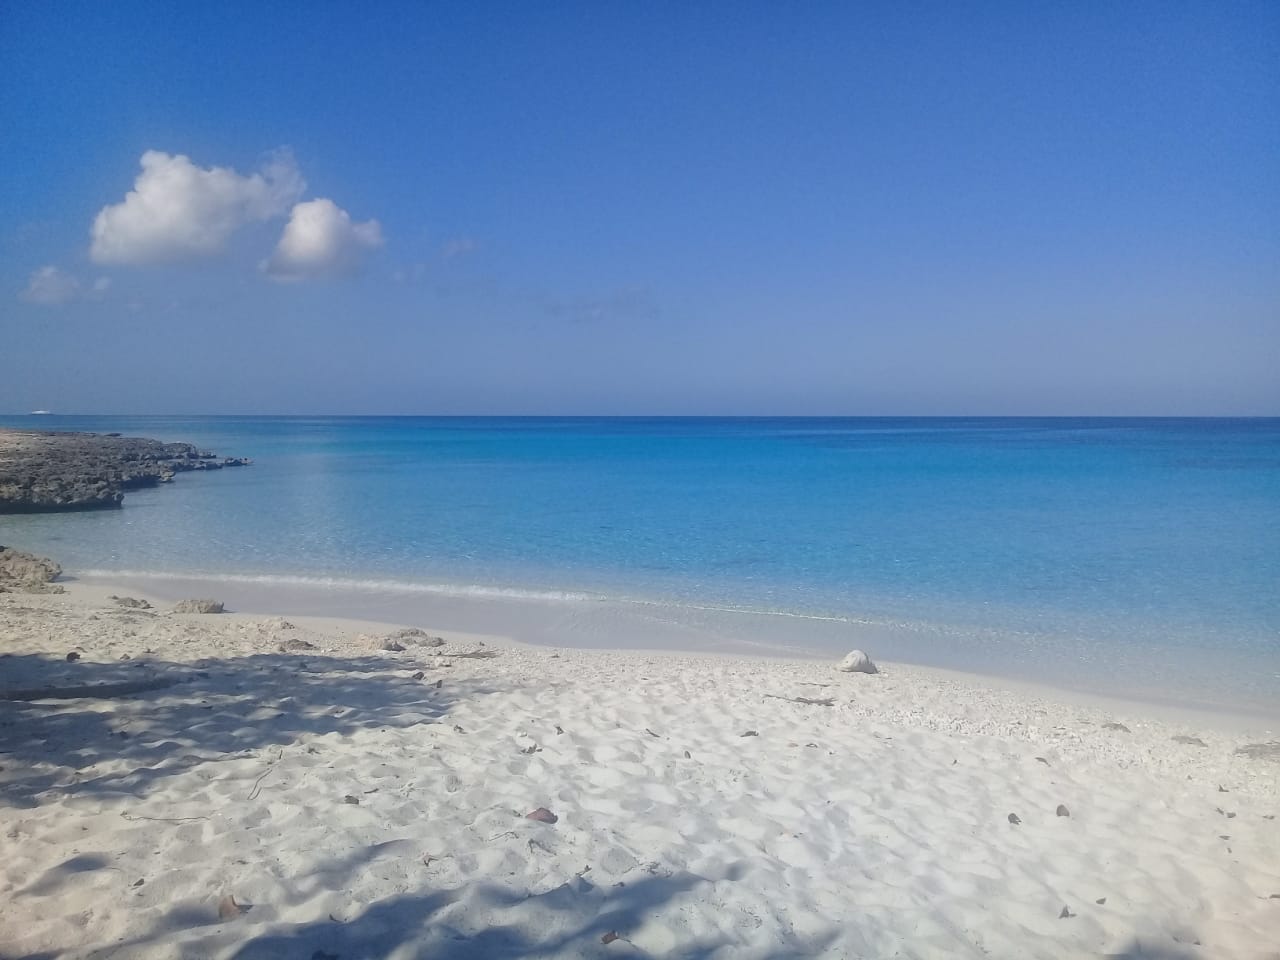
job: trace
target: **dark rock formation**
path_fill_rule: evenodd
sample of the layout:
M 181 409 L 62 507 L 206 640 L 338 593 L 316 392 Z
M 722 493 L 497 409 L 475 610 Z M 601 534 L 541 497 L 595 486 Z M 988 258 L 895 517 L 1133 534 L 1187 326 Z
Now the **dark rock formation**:
M 171 481 L 176 472 L 219 469 L 250 464 L 248 458 L 223 458 L 186 443 L 169 443 L 148 439 L 83 433 L 0 430 L 0 514 L 94 509 L 120 507 L 125 491 Z

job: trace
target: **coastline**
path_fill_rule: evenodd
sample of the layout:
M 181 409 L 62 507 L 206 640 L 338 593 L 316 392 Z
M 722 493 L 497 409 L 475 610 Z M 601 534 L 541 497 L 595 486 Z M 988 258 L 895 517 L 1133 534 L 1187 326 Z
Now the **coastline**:
M 154 596 L 151 609 L 118 607 L 106 585 L 70 582 L 68 594 L 0 596 L 8 686 L 159 675 L 175 686 L 125 698 L 0 702 L 5 728 L 0 824 L 17 844 L 0 874 L 0 892 L 12 905 L 0 922 L 0 946 L 19 953 L 58 950 L 64 958 L 211 956 L 250 959 L 331 952 L 341 956 L 820 956 L 1137 955 L 1158 945 L 1173 957 L 1265 957 L 1280 926 L 1279 760 L 1241 751 L 1265 733 L 1190 726 L 886 662 L 878 675 L 838 674 L 830 661 L 544 647 L 408 624 L 254 614 L 182 615 Z M 420 628 L 395 649 L 382 649 L 400 627 Z M 524 818 L 538 807 L 554 812 L 554 825 Z M 284 652 L 288 640 L 314 645 Z
M 941 676 L 953 676 L 999 688 L 1019 689 L 1040 696 L 1221 727 L 1280 729 L 1280 701 L 1259 693 L 1251 697 L 1211 696 L 1194 685 L 1204 677 L 1176 675 L 1181 684 L 1176 690 L 1149 680 L 1146 687 L 1098 688 L 1090 684 L 1094 671 L 1048 678 L 1038 671 L 1018 675 L 997 661 L 974 661 L 973 650 L 960 643 L 945 659 L 933 635 L 912 646 L 901 630 L 839 619 L 701 606 L 674 606 L 655 601 L 618 600 L 574 592 L 558 594 L 519 590 L 454 590 L 445 585 L 381 582 L 378 589 L 359 581 L 241 575 L 200 575 L 72 570 L 70 578 L 100 591 L 128 593 L 167 603 L 189 596 L 216 594 L 236 610 L 263 616 L 318 616 L 365 621 L 414 621 L 465 633 L 506 637 L 508 642 L 544 647 L 766 658 L 785 661 L 827 662 L 853 647 L 862 647 L 877 657 Z M 1204 651 L 1202 656 L 1222 658 L 1222 651 Z M 1200 669 L 1212 669 L 1214 660 L 1206 659 Z M 1144 651 L 1150 660 L 1164 651 Z

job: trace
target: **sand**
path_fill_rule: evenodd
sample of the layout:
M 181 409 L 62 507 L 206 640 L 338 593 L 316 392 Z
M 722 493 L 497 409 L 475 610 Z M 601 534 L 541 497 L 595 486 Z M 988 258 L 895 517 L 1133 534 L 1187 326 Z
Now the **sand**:
M 1089 702 L 888 663 L 878 675 L 838 674 L 831 663 L 523 647 L 502 639 L 435 632 L 400 639 L 403 651 L 379 649 L 399 624 L 123 609 L 102 590 L 72 584 L 67 596 L 0 595 L 0 689 L 32 696 L 113 683 L 115 697 L 0 701 L 0 956 L 7 958 L 307 958 L 624 957 L 1280 957 L 1280 732 L 1157 718 L 1141 705 Z M 542 807 L 555 822 L 527 818 Z

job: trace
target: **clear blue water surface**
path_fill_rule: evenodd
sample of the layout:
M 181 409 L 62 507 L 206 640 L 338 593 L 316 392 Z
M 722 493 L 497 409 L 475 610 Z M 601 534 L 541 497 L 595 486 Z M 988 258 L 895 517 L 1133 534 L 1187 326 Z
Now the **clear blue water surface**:
M 1141 646 L 1176 658 L 1223 650 L 1267 683 L 1280 679 L 1280 419 L 789 419 L 11 417 L 0 423 L 31 428 L 108 431 L 195 442 L 223 454 L 253 456 L 250 469 L 181 475 L 172 486 L 131 493 L 120 512 L 0 518 L 0 538 L 55 555 L 71 570 L 260 575 L 429 584 L 435 589 L 654 601 L 674 609 L 706 607 L 775 612 L 932 632 L 962 666 L 956 647 L 985 637 L 1021 638 L 1018 657 L 1034 661 L 1033 650 L 1073 643 L 1094 651 Z

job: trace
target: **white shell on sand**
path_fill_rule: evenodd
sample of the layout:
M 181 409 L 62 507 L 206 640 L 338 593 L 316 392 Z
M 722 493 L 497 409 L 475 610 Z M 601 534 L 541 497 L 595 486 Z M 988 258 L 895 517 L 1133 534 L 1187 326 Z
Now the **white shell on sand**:
M 855 649 L 846 655 L 840 662 L 837 669 L 843 672 L 858 672 L 872 674 L 878 673 L 878 669 L 866 653 Z

